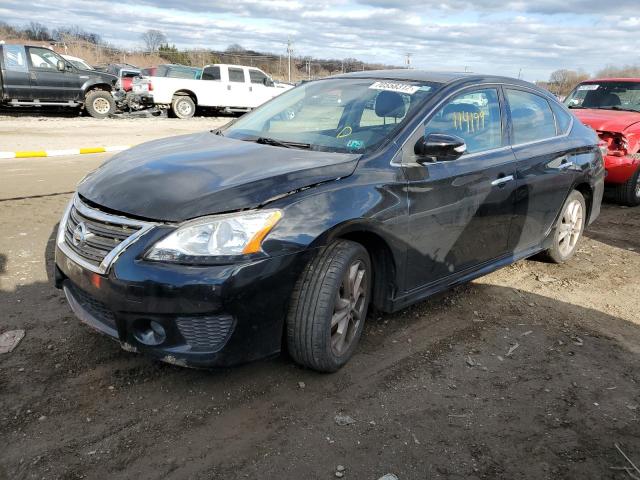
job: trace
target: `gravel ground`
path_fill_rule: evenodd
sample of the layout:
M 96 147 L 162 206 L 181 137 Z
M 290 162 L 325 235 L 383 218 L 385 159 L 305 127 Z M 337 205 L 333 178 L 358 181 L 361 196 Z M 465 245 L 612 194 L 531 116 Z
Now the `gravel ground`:
M 341 464 L 345 479 L 376 479 L 389 472 L 402 479 L 625 479 L 628 474 L 612 468 L 627 465 L 614 446 L 616 442 L 640 465 L 640 238 L 640 210 L 605 204 L 600 220 L 589 229 L 576 256 L 562 267 L 528 259 L 398 313 L 368 319 L 361 346 L 352 362 L 336 374 L 322 375 L 297 367 L 285 356 L 230 369 L 197 372 L 163 364 L 121 350 L 117 344 L 85 327 L 72 315 L 61 293 L 50 285 L 54 229 L 75 182 L 95 166 L 69 158 L 0 164 L 7 173 L 0 191 L 0 313 L 0 330 L 25 328 L 26 336 L 13 352 L 0 356 L 0 479 L 152 478 L 175 479 L 248 478 L 331 479 Z M 35 196 L 28 194 L 43 165 L 54 171 Z
M 97 119 L 68 114 L 62 117 L 52 114 L 44 116 L 40 113 L 8 115 L 6 110 L 0 113 L 0 151 L 72 149 L 76 148 L 110 146 L 132 146 L 147 141 L 164 137 L 213 129 L 227 123 L 233 117 L 196 117 L 186 120 L 167 118 L 119 118 Z

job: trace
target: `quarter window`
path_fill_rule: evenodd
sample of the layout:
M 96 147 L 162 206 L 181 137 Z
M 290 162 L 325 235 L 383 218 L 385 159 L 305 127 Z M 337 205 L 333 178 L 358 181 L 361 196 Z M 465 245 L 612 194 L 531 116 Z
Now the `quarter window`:
M 202 79 L 205 80 L 221 81 L 220 67 L 215 66 L 217 67 L 208 67 L 203 70 Z
M 4 45 L 3 48 L 4 64 L 6 69 L 11 71 L 26 72 L 28 71 L 28 67 L 26 61 L 25 51 L 23 46 L 15 45 Z
M 268 78 L 264 73 L 258 70 L 249 70 L 250 79 L 251 83 L 258 84 L 264 84 L 265 79 Z
M 513 130 L 513 144 L 519 144 L 537 141 L 550 138 L 556 136 L 556 129 L 554 116 L 548 101 L 539 95 L 518 90 L 513 90 L 507 89 L 506 94 L 511 115 Z
M 440 133 L 457 136 L 465 141 L 468 153 L 475 153 L 502 147 L 502 125 L 498 93 L 496 89 L 483 89 L 459 95 L 446 103 L 426 125 L 425 134 Z
M 559 135 L 563 135 L 567 133 L 569 128 L 571 124 L 571 118 L 570 114 L 566 111 L 564 107 L 554 102 L 551 102 L 552 109 L 554 113 L 556 120 L 557 128 L 557 132 Z
M 232 82 L 240 82 L 244 83 L 245 82 L 245 78 L 243 69 L 237 68 L 229 68 L 228 73 L 229 71 L 229 81 Z

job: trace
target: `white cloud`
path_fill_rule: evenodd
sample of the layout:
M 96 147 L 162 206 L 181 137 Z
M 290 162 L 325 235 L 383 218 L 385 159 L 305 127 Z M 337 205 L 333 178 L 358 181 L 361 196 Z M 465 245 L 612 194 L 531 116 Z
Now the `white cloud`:
M 609 6 L 600 0 L 540 0 L 536 2 L 492 0 L 428 0 L 418 4 L 413 0 L 217 0 L 213 2 L 206 0 L 143 0 L 133 3 L 120 0 L 108 1 L 60 0 L 56 2 L 9 0 L 2 0 L 1 18 L 10 23 L 25 24 L 33 20 L 57 28 L 76 24 L 100 35 L 111 43 L 131 47 L 140 45 L 140 34 L 151 27 L 163 30 L 171 41 L 181 48 L 202 48 L 223 49 L 234 42 L 251 49 L 283 54 L 288 36 L 293 40 L 296 54 L 333 58 L 355 57 L 363 60 L 402 65 L 405 52 L 413 52 L 413 66 L 436 70 L 462 70 L 466 67 L 478 72 L 516 75 L 521 67 L 527 80 L 546 79 L 552 70 L 559 68 L 581 68 L 592 72 L 609 64 L 628 64 L 636 60 L 638 47 L 637 35 L 640 19 L 637 15 L 637 0 L 618 0 L 613 16 Z

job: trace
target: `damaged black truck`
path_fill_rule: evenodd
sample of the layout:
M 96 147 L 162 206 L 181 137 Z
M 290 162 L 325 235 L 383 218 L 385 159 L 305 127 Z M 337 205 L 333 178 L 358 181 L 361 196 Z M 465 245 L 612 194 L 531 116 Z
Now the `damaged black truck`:
M 112 94 L 118 79 L 113 75 L 93 70 L 81 70 L 47 47 L 12 44 L 0 44 L 0 107 L 57 107 L 84 108 L 89 115 L 95 118 L 105 118 L 116 111 L 116 102 Z

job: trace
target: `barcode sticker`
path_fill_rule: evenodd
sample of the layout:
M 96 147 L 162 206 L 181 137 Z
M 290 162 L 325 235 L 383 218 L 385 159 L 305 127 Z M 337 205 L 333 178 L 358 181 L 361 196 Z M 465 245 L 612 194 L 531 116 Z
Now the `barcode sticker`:
M 395 92 L 408 94 L 412 95 L 421 88 L 418 86 L 400 82 L 386 81 L 379 81 L 374 83 L 369 87 L 370 89 L 391 91 Z

